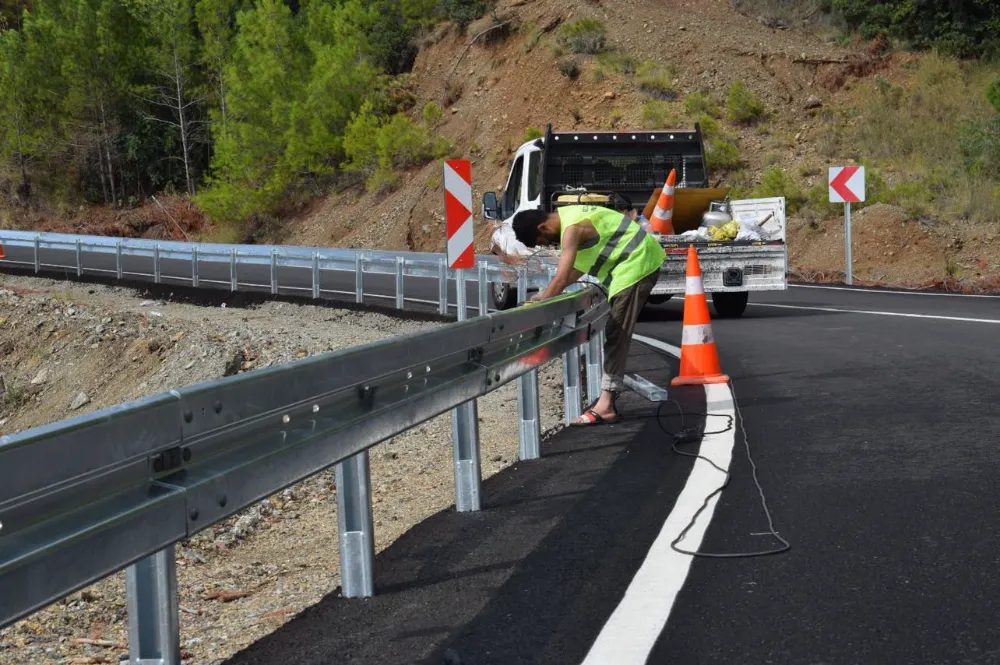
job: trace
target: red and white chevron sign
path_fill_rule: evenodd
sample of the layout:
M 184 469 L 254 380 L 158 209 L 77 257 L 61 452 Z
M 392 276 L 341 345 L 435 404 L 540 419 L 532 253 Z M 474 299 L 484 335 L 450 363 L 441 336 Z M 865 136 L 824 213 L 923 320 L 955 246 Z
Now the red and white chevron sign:
M 471 164 L 470 160 L 445 160 L 444 165 L 445 204 L 447 239 L 447 261 L 451 269 L 468 269 L 474 267 L 474 235 L 472 205 Z
M 865 201 L 865 176 L 864 167 L 854 166 L 846 167 L 830 167 L 829 172 L 829 202 L 834 203 L 856 203 Z

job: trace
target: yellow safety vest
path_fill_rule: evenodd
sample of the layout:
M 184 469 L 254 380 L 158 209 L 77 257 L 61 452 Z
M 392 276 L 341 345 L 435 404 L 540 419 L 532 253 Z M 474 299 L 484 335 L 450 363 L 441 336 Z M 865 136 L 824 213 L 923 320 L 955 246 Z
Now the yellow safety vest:
M 574 268 L 597 279 L 608 292 L 609 300 L 623 290 L 637 283 L 647 276 L 659 270 L 666 257 L 664 250 L 653 236 L 649 234 L 627 216 L 605 207 L 586 205 L 571 205 L 558 208 L 561 228 L 560 239 L 564 235 L 567 228 L 588 219 L 599 233 L 599 239 L 594 245 L 578 249 L 574 263 Z

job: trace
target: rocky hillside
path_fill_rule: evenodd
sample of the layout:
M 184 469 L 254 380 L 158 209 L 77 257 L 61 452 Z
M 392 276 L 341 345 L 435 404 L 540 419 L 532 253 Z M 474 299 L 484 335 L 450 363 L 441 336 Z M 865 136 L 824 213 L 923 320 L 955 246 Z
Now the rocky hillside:
M 717 159 L 713 181 L 733 186 L 737 195 L 784 195 L 789 198 L 791 262 L 799 278 L 841 279 L 843 274 L 842 213 L 826 203 L 826 166 L 869 160 L 854 108 L 865 108 L 880 81 L 918 92 L 925 79 L 950 76 L 948 65 L 907 53 L 889 53 L 886 42 L 844 44 L 815 23 L 787 22 L 737 11 L 725 0 L 692 0 L 559 3 L 546 0 L 517 0 L 501 4 L 496 16 L 510 25 L 501 38 L 476 37 L 497 23 L 489 16 L 463 31 L 444 25 L 425 39 L 412 71 L 415 115 L 428 102 L 446 107 L 437 131 L 454 142 L 460 155 L 473 163 L 474 202 L 486 191 L 503 189 L 509 160 L 530 128 L 541 129 L 549 122 L 557 130 L 681 126 L 716 121 L 715 136 L 734 148 Z M 855 277 L 871 283 L 973 290 L 995 288 L 1000 269 L 1000 248 L 988 240 L 1000 234 L 1000 191 L 980 197 L 981 214 L 961 214 L 975 204 L 975 198 L 957 210 L 892 193 L 920 187 L 923 171 L 904 162 L 876 172 L 868 190 L 883 200 L 882 212 L 856 217 L 860 230 Z M 389 195 L 342 193 L 320 198 L 286 221 L 281 238 L 290 243 L 444 251 L 441 166 L 436 162 L 405 174 L 403 187 Z M 561 29 L 582 17 L 598 19 L 606 29 L 605 53 L 574 55 L 560 42 Z M 745 82 L 751 103 L 760 103 L 759 120 L 734 122 L 729 93 L 736 82 Z M 866 245 L 866 220 L 879 218 L 876 232 L 888 240 Z M 488 251 L 489 228 L 478 219 L 477 250 Z M 645 65 L 651 74 L 629 71 L 623 60 Z M 967 96 L 985 76 L 972 69 Z M 579 69 L 572 79 L 561 71 L 569 61 Z M 928 118 L 924 132 L 940 132 Z M 830 248 L 815 239 L 831 237 Z

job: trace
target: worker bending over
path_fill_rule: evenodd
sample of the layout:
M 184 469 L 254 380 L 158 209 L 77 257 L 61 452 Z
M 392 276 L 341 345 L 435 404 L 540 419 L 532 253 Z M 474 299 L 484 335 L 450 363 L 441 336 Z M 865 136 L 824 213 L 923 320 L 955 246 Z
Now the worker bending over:
M 559 245 L 561 250 L 556 274 L 548 286 L 531 300 L 536 301 L 555 297 L 584 275 L 591 275 L 606 291 L 611 310 L 606 329 L 605 355 L 600 397 L 573 425 L 592 425 L 617 422 L 620 418 L 616 405 L 617 396 L 624 390 L 624 374 L 635 323 L 657 281 L 660 268 L 665 259 L 665 252 L 655 238 L 642 229 L 632 217 L 610 209 L 591 205 L 568 205 L 550 214 L 540 210 L 521 211 L 513 217 L 512 226 L 518 240 L 526 246 Z

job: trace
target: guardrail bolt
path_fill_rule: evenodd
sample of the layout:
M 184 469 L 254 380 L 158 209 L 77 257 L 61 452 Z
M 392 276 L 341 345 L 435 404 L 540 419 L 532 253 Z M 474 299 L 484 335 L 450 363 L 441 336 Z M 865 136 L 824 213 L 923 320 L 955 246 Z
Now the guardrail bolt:
M 199 515 L 199 511 L 195 508 L 191 508 L 189 512 L 189 517 L 191 521 L 195 521 L 198 519 Z
M 228 499 L 226 495 L 220 495 L 218 499 L 219 506 L 224 508 L 227 504 L 228 503 Z
M 216 401 L 214 405 L 214 410 L 216 414 L 221 414 L 222 408 L 222 403 L 218 401 Z

